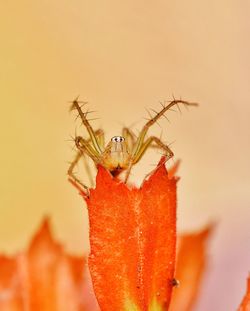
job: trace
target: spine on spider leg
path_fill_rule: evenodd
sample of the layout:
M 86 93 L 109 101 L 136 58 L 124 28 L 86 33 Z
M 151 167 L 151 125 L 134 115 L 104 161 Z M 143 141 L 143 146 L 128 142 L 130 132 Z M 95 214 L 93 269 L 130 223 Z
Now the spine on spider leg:
M 159 112 L 145 124 L 144 129 L 146 129 L 153 125 L 153 124 L 157 122 L 158 119 L 166 113 L 169 109 L 175 105 L 182 104 L 186 106 L 198 106 L 198 104 L 197 103 L 193 103 L 181 100 L 175 100 L 175 99 L 172 101 L 166 106 L 164 107 L 163 105 L 163 109 Z
M 100 153 L 101 153 L 101 150 L 96 138 L 95 134 L 87 118 L 86 117 L 86 113 L 83 113 L 80 106 L 79 107 L 79 102 L 76 100 L 74 100 L 72 104 L 71 109 L 72 110 L 76 109 L 78 112 L 81 119 L 89 134 L 92 142 L 96 150 Z
M 156 113 L 156 115 L 149 120 L 148 121 L 144 126 L 138 138 L 134 151 L 133 155 L 135 155 L 141 147 L 143 145 L 144 139 L 150 127 L 158 121 L 161 116 L 165 116 L 164 115 L 169 109 L 175 105 L 182 104 L 186 106 L 198 106 L 198 104 L 197 103 L 193 103 L 181 100 L 175 100 L 175 99 L 168 104 L 169 105 L 163 106 L 163 108 L 160 112 Z

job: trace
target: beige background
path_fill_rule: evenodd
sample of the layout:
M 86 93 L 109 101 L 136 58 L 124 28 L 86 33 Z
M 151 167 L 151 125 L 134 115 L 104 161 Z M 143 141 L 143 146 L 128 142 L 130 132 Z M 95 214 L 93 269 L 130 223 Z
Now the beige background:
M 250 1 L 223 0 L 217 1 L 130 1 L 103 1 L 26 0 L 22 1 L 5 1 L 1 3 L 1 68 L 0 72 L 1 88 L 1 138 L 0 251 L 11 254 L 25 247 L 44 216 L 50 214 L 57 237 L 66 243 L 68 249 L 80 253 L 88 250 L 86 209 L 82 200 L 68 182 L 66 177 L 67 161 L 72 159 L 71 143 L 66 141 L 75 130 L 74 117 L 68 113 L 69 101 L 80 93 L 82 99 L 89 101 L 89 106 L 101 119 L 92 123 L 96 127 L 103 126 L 108 139 L 119 133 L 122 126 L 137 122 L 133 128 L 140 129 L 147 114 L 144 107 L 159 109 L 159 100 L 170 99 L 172 95 L 201 103 L 199 109 L 183 110 L 182 116 L 173 112 L 169 113 L 170 123 L 163 119 L 160 123 L 165 141 L 174 142 L 172 146 L 177 158 L 183 159 L 180 170 L 178 224 L 181 231 L 199 228 L 210 221 L 216 220 L 218 224 L 210 245 L 210 258 L 209 269 L 197 310 L 202 311 L 216 310 L 221 311 L 235 310 L 245 289 L 245 279 L 250 268 L 249 231 L 250 202 L 249 195 L 249 158 L 250 142 L 249 135 L 250 91 L 249 87 L 250 69 L 249 17 Z M 149 153 L 137 167 L 132 177 L 138 182 L 159 158 L 159 154 Z M 156 125 L 151 133 L 159 134 L 161 130 Z

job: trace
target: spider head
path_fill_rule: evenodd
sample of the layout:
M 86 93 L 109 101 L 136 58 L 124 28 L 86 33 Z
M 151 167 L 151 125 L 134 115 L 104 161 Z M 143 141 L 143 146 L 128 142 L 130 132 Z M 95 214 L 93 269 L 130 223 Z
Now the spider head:
M 121 143 L 125 142 L 125 138 L 121 136 L 115 136 L 111 138 L 111 142 L 116 143 Z
M 115 136 L 111 138 L 111 141 L 109 145 L 110 147 L 110 153 L 113 154 L 114 157 L 116 157 L 121 154 L 123 155 L 127 152 L 127 148 L 125 140 L 126 139 L 122 136 Z

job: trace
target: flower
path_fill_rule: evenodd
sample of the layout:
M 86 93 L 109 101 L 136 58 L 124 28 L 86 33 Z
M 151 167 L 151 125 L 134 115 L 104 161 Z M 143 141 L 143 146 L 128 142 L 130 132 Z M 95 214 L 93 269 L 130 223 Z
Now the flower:
M 133 311 L 161 311 L 165 310 L 176 311 L 192 311 L 197 298 L 202 278 L 206 265 L 206 250 L 207 240 L 214 226 L 208 226 L 199 232 L 183 235 L 178 238 L 177 249 L 177 260 L 175 259 L 176 237 L 176 183 L 178 179 L 173 176 L 174 169 L 168 173 L 165 167 L 165 161 L 163 157 L 156 169 L 139 189 L 127 186 L 101 167 L 98 168 L 97 183 L 96 188 L 91 190 L 89 199 L 85 197 L 88 206 L 90 225 L 90 236 L 91 252 L 89 256 L 89 267 L 95 292 L 100 308 L 98 306 L 92 290 L 92 286 L 87 271 L 86 258 L 67 254 L 62 245 L 53 239 L 48 218 L 44 220 L 41 227 L 33 238 L 27 250 L 13 257 L 0 256 L 0 311 L 21 311 L 25 310 L 38 311 L 96 311 L 100 310 Z M 250 304 L 250 288 L 248 279 L 248 291 L 238 311 L 248 311 Z M 175 284 L 174 277 L 180 280 L 180 287 L 172 289 Z

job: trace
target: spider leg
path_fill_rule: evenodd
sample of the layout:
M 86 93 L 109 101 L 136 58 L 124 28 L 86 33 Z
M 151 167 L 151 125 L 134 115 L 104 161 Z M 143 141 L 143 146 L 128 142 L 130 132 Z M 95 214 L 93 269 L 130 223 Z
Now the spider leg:
M 86 158 L 86 154 L 84 153 L 82 153 L 82 155 L 84 163 L 85 169 L 87 173 L 90 183 L 91 187 L 95 186 L 94 185 L 94 181 L 93 177 L 91 173 L 91 169 L 88 162 Z M 104 149 L 104 131 L 101 129 L 97 129 L 99 130 L 94 131 L 96 137 L 99 144 L 102 149 Z M 87 141 L 86 139 L 86 143 L 90 143 L 91 141 L 90 137 Z
M 75 143 L 77 148 L 82 152 L 88 154 L 91 159 L 96 163 L 94 164 L 98 164 L 101 156 L 101 154 L 100 154 L 89 144 L 87 140 L 83 139 L 81 136 L 77 136 L 75 139 Z
M 102 151 L 94 131 L 87 118 L 87 113 L 83 113 L 83 112 L 79 104 L 78 98 L 76 98 L 72 103 L 71 110 L 77 110 L 80 117 L 84 126 L 85 126 L 90 136 L 91 144 L 92 142 L 93 147 L 98 154 L 101 154 L 102 152 Z
M 147 149 L 153 142 L 157 145 L 159 149 L 162 149 L 165 153 L 166 158 L 167 162 L 170 158 L 172 158 L 174 154 L 173 153 L 171 149 L 158 138 L 154 136 L 152 136 L 147 139 L 138 151 L 137 154 L 134 155 L 133 163 L 131 164 L 136 164 L 142 157 Z
M 188 102 L 180 99 L 180 100 L 173 99 L 167 106 L 163 105 L 163 107 L 159 113 L 156 113 L 156 115 L 148 120 L 148 121 L 144 126 L 137 139 L 134 145 L 134 146 L 130 161 L 126 174 L 125 178 L 125 182 L 127 182 L 129 175 L 133 165 L 134 164 L 138 162 L 148 147 L 151 143 L 153 141 L 158 145 L 164 150 L 167 152 L 167 157 L 172 157 L 173 155 L 172 151 L 165 145 L 161 142 L 161 140 L 155 137 L 151 137 L 145 141 L 145 137 L 150 127 L 153 125 L 163 116 L 165 117 L 165 113 L 169 110 L 175 105 L 179 108 L 178 104 L 182 104 L 187 107 L 188 106 L 197 106 L 198 104 L 196 103 Z
M 88 161 L 87 162 L 86 154 L 84 153 L 82 153 L 82 156 L 84 164 L 85 170 L 87 174 L 90 184 L 90 187 L 93 188 L 94 186 L 94 180 L 91 172 L 91 168 Z
M 105 141 L 104 143 L 104 131 L 101 129 L 97 129 L 99 130 L 94 131 L 95 136 L 98 142 L 100 147 L 102 148 L 100 149 L 104 149 L 105 146 L 104 145 Z M 88 143 L 92 142 L 90 137 L 87 141 Z
M 154 143 L 156 144 L 152 146 L 157 146 L 158 149 L 162 149 L 165 152 L 166 160 L 167 161 L 172 158 L 174 154 L 173 153 L 171 149 L 158 138 L 154 136 L 151 136 L 144 142 L 138 150 L 138 152 L 132 156 L 129 166 L 126 173 L 125 182 L 127 182 L 127 181 L 133 165 L 137 163 L 142 157 L 146 151 L 149 147 L 152 147 L 151 144 Z
M 164 114 L 174 106 L 179 104 L 183 104 L 185 106 L 195 106 L 199 105 L 197 103 L 193 103 L 182 100 L 177 100 L 173 99 L 168 105 L 164 106 L 163 106 L 162 110 L 153 117 L 150 119 L 148 121 L 144 126 L 137 139 L 133 152 L 133 156 L 138 153 L 138 150 L 140 150 L 142 145 L 144 144 L 144 140 L 147 133 L 150 127 L 156 123 L 162 116 L 166 116 Z
M 81 181 L 73 172 L 74 169 L 77 164 L 81 158 L 82 157 L 86 158 L 85 157 L 85 153 L 86 154 L 93 160 L 95 164 L 99 164 L 100 155 L 88 142 L 88 141 L 79 136 L 78 135 L 75 139 L 75 143 L 77 147 L 79 150 L 75 158 L 72 162 L 68 170 L 68 174 L 73 180 L 73 181 L 82 186 L 85 191 L 84 191 L 87 196 L 89 192 L 89 188 L 84 184 Z M 92 184 L 92 179 L 89 168 L 86 161 L 85 162 L 85 166 L 89 176 L 91 182 Z M 99 130 L 99 134 L 102 135 L 102 130 Z
M 136 136 L 133 132 L 133 131 L 126 127 L 125 126 L 122 130 L 122 135 L 125 139 L 127 145 L 130 151 L 131 151 L 134 145 L 136 140 Z
M 89 196 L 89 188 L 83 183 L 81 181 L 73 172 L 75 167 L 78 163 L 82 156 L 82 152 L 80 151 L 78 151 L 75 158 L 71 163 L 67 173 L 68 173 L 69 177 L 70 177 L 70 181 L 73 180 L 73 182 L 77 184 L 78 187 L 80 184 L 80 190 L 87 196 Z

